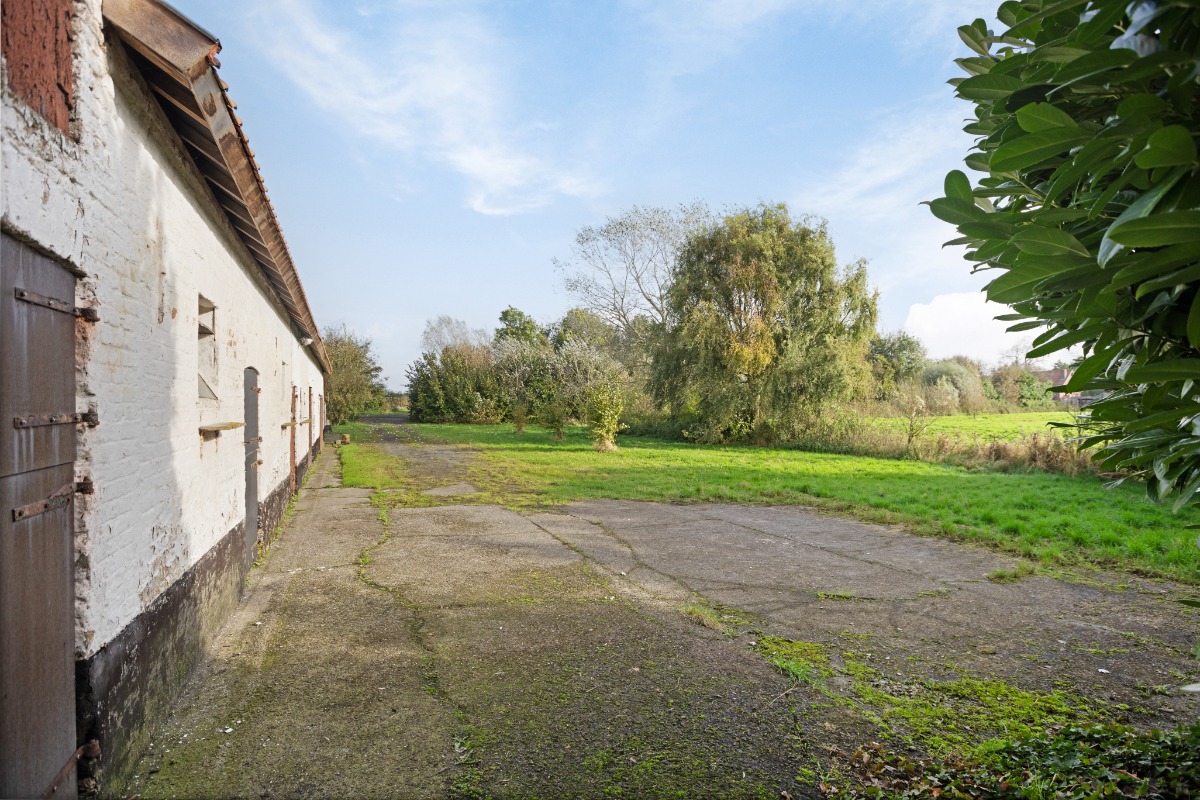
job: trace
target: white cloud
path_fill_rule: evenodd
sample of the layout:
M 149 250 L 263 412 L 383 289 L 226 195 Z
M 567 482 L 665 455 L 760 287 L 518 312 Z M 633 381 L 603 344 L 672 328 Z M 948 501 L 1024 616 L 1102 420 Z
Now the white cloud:
M 943 243 L 957 235 L 952 227 L 936 219 L 922 203 L 942 194 L 944 174 L 958 167 L 970 146 L 970 138 L 961 131 L 963 110 L 952 97 L 927 96 L 901 109 L 884 109 L 845 137 L 845 146 L 826 154 L 824 162 L 833 166 L 802 178 L 804 188 L 794 193 L 788 203 L 797 212 L 815 213 L 827 219 L 842 262 L 866 257 L 872 283 L 880 289 L 883 327 L 895 326 L 910 305 L 940 292 L 964 291 L 979 287 L 959 247 L 943 248 Z
M 352 22 L 317 11 L 308 1 L 300 0 L 261 14 L 260 34 L 273 61 L 319 108 L 333 115 L 353 134 L 399 151 L 446 165 L 467 179 L 469 206 L 482 214 L 510 214 L 540 208 L 559 196 L 585 196 L 596 192 L 596 184 L 579 170 L 564 169 L 533 153 L 522 140 L 522 124 L 512 121 L 510 81 L 511 48 L 475 9 L 461 4 L 415 4 L 402 8 L 373 5 L 344 10 L 371 21 L 369 30 L 351 28 Z
M 1030 339 L 1030 333 L 1014 334 L 1005 332 L 1008 324 L 994 319 L 998 315 L 1012 312 L 1009 308 L 986 300 L 983 292 L 939 294 L 927 303 L 912 304 L 903 329 L 922 340 L 931 358 L 945 358 L 960 354 L 991 364 L 997 363 L 1003 354 Z

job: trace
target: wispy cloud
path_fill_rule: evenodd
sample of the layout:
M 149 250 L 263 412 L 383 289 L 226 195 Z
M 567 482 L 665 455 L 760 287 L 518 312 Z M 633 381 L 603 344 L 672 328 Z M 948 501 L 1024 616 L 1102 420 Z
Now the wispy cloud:
M 868 258 L 872 263 L 872 277 L 887 298 L 915 285 L 953 284 L 968 272 L 960 248 L 941 248 L 942 243 L 955 236 L 953 229 L 933 217 L 921 202 L 940 196 L 944 174 L 960 166 L 971 139 L 961 132 L 963 109 L 955 108 L 951 99 L 929 98 L 904 109 L 881 113 L 877 118 L 864 121 L 860 129 L 847 137 L 843 150 L 827 153 L 827 161 L 837 167 L 806 177 L 805 186 L 792 197 L 793 207 L 827 217 L 843 255 Z
M 770 19 L 796 6 L 799 0 L 630 0 L 629 5 L 642 17 L 658 47 L 658 57 L 652 60 L 652 68 L 663 80 L 701 72 L 722 59 L 736 54 L 759 33 Z
M 596 191 L 596 183 L 579 168 L 564 168 L 533 152 L 522 137 L 530 132 L 512 117 L 511 45 L 498 35 L 483 14 L 468 4 L 411 3 L 402 7 L 368 2 L 346 7 L 347 17 L 333 16 L 302 0 L 282 6 L 268 0 L 260 15 L 262 40 L 275 64 L 323 111 L 334 114 L 351 133 L 404 153 L 446 165 L 467 180 L 467 205 L 482 214 L 510 214 L 539 208 L 562 196 L 584 196 Z
M 781 16 L 795 14 L 826 27 L 882 28 L 893 32 L 904 48 L 922 47 L 936 41 L 947 42 L 946 33 L 978 16 L 989 18 L 995 7 L 994 0 L 862 0 L 852 3 L 841 0 L 627 0 L 627 4 L 640 14 L 653 31 L 661 47 L 657 66 L 664 74 L 677 77 L 702 71 L 722 59 L 738 53 Z M 804 41 L 797 41 L 796 47 L 804 47 Z

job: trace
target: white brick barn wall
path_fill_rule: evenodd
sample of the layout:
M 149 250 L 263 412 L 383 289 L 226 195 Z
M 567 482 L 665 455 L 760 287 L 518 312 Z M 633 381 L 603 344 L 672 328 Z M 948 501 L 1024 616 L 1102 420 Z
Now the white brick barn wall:
M 80 501 L 77 529 L 77 656 L 86 659 L 115 638 L 244 519 L 244 430 L 225 430 L 215 441 L 202 442 L 199 426 L 243 420 L 243 369 L 259 370 L 262 447 L 259 493 L 263 498 L 288 480 L 289 440 L 290 386 L 299 386 L 298 418 L 307 418 L 308 388 L 323 394 L 323 375 L 307 349 L 300 346 L 286 317 L 118 44 L 104 41 L 100 0 L 82 0 L 75 18 L 76 77 L 72 137 L 63 135 L 30 110 L 4 84 L 2 161 L 4 230 L 37 243 L 82 273 L 76 302 L 98 308 L 100 321 L 89 326 L 78 350 L 78 410 L 96 409 L 102 422 L 95 429 L 80 428 L 78 474 L 92 477 L 96 494 Z M 216 400 L 197 399 L 197 323 L 199 294 L 216 304 Z M 297 462 L 306 456 L 308 429 L 297 427 Z

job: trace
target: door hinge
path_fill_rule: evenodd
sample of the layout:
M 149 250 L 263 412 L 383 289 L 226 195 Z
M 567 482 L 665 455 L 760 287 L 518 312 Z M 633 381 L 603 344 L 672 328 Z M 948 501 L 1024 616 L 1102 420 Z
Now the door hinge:
M 98 412 L 82 412 L 80 413 L 68 413 L 33 415 L 13 418 L 13 427 L 19 429 L 53 425 L 80 423 L 86 424 L 90 427 L 95 427 L 99 425 Z
M 68 302 L 42 295 L 16 286 L 14 290 L 16 299 L 64 313 L 67 313 L 90 322 L 99 321 L 99 313 L 95 308 L 85 307 L 78 307 Z
M 94 485 L 89 477 L 79 481 L 67 484 L 56 491 L 45 500 L 12 509 L 12 518 L 14 522 L 23 520 L 56 509 L 64 507 L 69 504 L 74 494 L 94 494 Z

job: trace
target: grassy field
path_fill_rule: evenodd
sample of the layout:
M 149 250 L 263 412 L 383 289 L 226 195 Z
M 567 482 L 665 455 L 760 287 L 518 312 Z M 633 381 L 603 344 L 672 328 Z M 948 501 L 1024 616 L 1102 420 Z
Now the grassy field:
M 1046 433 L 1057 430 L 1048 426 L 1049 422 L 1074 422 L 1074 417 L 1070 412 L 1054 411 L 1004 414 L 960 415 L 931 418 L 925 436 L 958 435 L 983 438 L 1012 439 L 1035 433 Z M 897 430 L 904 430 L 908 421 L 900 418 L 876 418 L 871 422 L 882 427 Z M 1061 433 L 1072 435 L 1069 430 L 1057 429 Z
M 705 446 L 640 437 L 621 437 L 619 452 L 603 454 L 592 451 L 586 428 L 571 428 L 563 442 L 554 441 L 548 432 L 532 426 L 523 434 L 516 434 L 511 426 L 415 425 L 421 436 L 470 445 L 482 458 L 471 478 L 488 498 L 520 505 L 557 503 L 594 498 L 695 502 L 807 504 L 877 522 L 904 523 L 919 532 L 958 539 L 982 541 L 1048 565 L 1101 565 L 1200 585 L 1200 549 L 1187 525 L 1200 523 L 1200 513 L 1190 509 L 1174 517 L 1167 508 L 1147 501 L 1140 486 L 1124 486 L 1108 491 L 1099 479 L 1038 472 L 1010 473 L 971 470 L 931 463 L 734 446 Z M 403 467 L 367 446 L 344 452 L 348 482 L 380 488 L 403 484 Z M 355 441 L 363 441 L 364 427 L 354 427 Z

